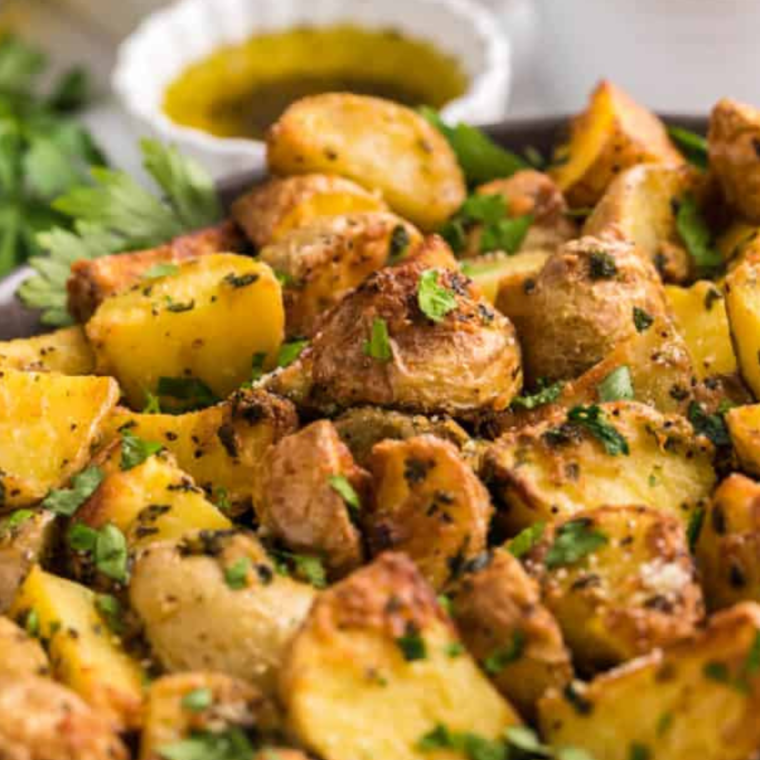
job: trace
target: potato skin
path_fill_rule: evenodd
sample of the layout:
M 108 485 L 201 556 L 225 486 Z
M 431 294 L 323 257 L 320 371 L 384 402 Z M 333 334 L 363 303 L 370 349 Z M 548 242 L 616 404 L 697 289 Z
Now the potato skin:
M 0 725 L 0 756 L 9 760 L 128 760 L 130 754 L 104 718 L 68 689 L 48 679 L 34 676 L 19 678 L 0 677 L 0 711 L 4 718 Z
M 321 594 L 293 642 L 280 675 L 279 694 L 285 706 L 290 730 L 304 746 L 326 760 L 367 757 L 422 760 L 428 755 L 418 748 L 419 738 L 441 723 L 456 731 L 469 731 L 490 739 L 500 734 L 505 727 L 519 723 L 517 715 L 488 682 L 465 651 L 451 656 L 451 646 L 458 644 L 455 629 L 409 558 L 388 552 Z M 417 642 L 413 650 L 405 642 Z
M 304 98 L 291 105 L 271 128 L 267 137 L 267 158 L 270 171 L 278 175 L 330 172 L 352 179 L 370 190 L 379 190 L 393 210 L 428 232 L 437 228 L 464 202 L 466 191 L 463 176 L 454 154 L 444 137 L 422 117 L 409 108 L 376 98 L 344 93 L 330 93 Z
M 359 514 L 368 498 L 370 476 L 358 466 L 330 421 L 319 420 L 282 439 L 269 450 L 262 468 L 263 480 L 260 498 L 254 504 L 263 534 L 282 541 L 290 550 L 321 556 L 334 576 L 339 577 L 362 564 L 364 556 L 361 536 L 352 521 L 349 506 L 331 484 L 331 477 L 345 477 L 360 499 Z
M 573 668 L 557 622 L 542 602 L 538 583 L 526 573 L 519 560 L 503 547 L 489 554 L 484 566 L 480 558 L 467 566 L 465 571 L 448 592 L 452 605 L 453 618 L 469 652 L 482 664 L 504 652 L 514 652 L 515 658 L 493 673 L 486 669 L 498 690 L 527 717 L 533 719 L 538 699 L 551 687 L 563 688 L 573 678 Z
M 411 225 L 390 212 L 366 212 L 335 216 L 325 216 L 292 230 L 260 251 L 260 260 L 270 265 L 277 274 L 284 275 L 283 296 L 286 315 L 286 332 L 288 336 L 311 336 L 319 326 L 318 317 L 374 272 L 390 261 L 412 252 L 422 241 L 421 234 Z M 399 251 L 395 250 L 397 240 L 405 241 Z
M 433 588 L 440 591 L 465 563 L 485 550 L 492 509 L 488 492 L 469 467 L 460 457 L 455 445 L 430 435 L 424 435 L 400 441 L 385 440 L 373 448 L 368 466 L 373 478 L 372 497 L 367 509 L 361 512 L 362 525 L 371 551 L 375 555 L 385 551 L 401 551 L 412 559 Z
M 760 144 L 760 110 L 753 107 L 725 97 L 717 103 L 711 112 L 708 135 L 708 145 L 710 166 L 718 180 L 726 200 L 738 213 L 750 221 L 760 222 L 760 156 L 757 149 Z
M 630 760 L 634 744 L 643 747 L 652 760 L 746 760 L 754 755 L 760 743 L 760 723 L 756 720 L 760 706 L 760 680 L 756 668 L 747 673 L 752 651 L 756 651 L 760 626 L 760 606 L 746 603 L 715 615 L 701 633 L 664 651 L 658 650 L 598 677 L 587 688 L 576 687 L 572 701 L 558 692 L 549 693 L 540 703 L 540 728 L 544 738 L 555 746 L 574 746 L 585 750 L 593 757 L 609 760 Z M 727 671 L 726 679 L 710 678 L 710 672 Z
M 540 580 L 542 601 L 557 619 L 577 667 L 586 673 L 608 668 L 660 647 L 667 646 L 694 633 L 704 614 L 702 591 L 698 584 L 682 521 L 656 508 L 640 506 L 599 507 L 547 526 L 541 541 L 526 558 L 526 568 Z M 604 544 L 578 561 L 549 567 L 545 561 L 557 538 L 568 525 L 582 525 L 585 531 L 598 533 L 607 540 Z
M 535 383 L 538 378 L 552 381 L 577 377 L 606 356 L 619 342 L 636 334 L 633 312 L 634 308 L 641 309 L 652 317 L 663 316 L 667 312 L 663 288 L 654 267 L 637 254 L 634 247 L 628 243 L 585 237 L 565 245 L 549 259 L 537 277 L 526 284 L 519 296 L 504 302 L 500 299 L 496 304 L 515 325 L 522 347 L 526 382 Z
M 378 193 L 370 192 L 355 182 L 334 174 L 304 174 L 286 177 L 271 177 L 234 201 L 231 211 L 232 217 L 243 230 L 255 247 L 261 248 L 279 240 L 291 230 L 313 222 L 320 217 L 368 211 L 383 211 L 388 208 Z
M 0 342 L 0 370 L 4 368 L 40 372 L 56 372 L 67 375 L 88 375 L 94 373 L 95 357 L 80 326 L 67 327 L 42 335 Z
M 0 680 L 11 679 L 18 679 L 35 676 L 48 676 L 50 671 L 48 658 L 38 639 L 32 637 L 23 629 L 7 617 L 0 617 Z

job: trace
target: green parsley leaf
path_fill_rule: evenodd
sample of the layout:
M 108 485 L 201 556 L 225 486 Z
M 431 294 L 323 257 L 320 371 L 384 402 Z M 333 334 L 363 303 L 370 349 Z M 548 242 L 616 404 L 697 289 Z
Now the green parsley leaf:
M 40 621 L 38 612 L 33 608 L 27 612 L 24 626 L 27 633 L 32 637 L 38 637 L 40 633 Z
M 555 534 L 554 540 L 545 557 L 545 564 L 547 568 L 551 569 L 575 563 L 608 543 L 608 537 L 594 528 L 592 521 L 588 518 L 579 518 L 565 523 L 558 528 Z
M 3 520 L 0 526 L 0 532 L 11 531 L 19 527 L 33 517 L 34 513 L 32 510 L 26 509 L 18 509 L 13 512 Z
M 450 597 L 445 594 L 439 594 L 437 597 L 437 601 L 440 606 L 447 615 L 452 616 L 452 601 Z
M 535 146 L 529 145 L 523 149 L 523 155 L 530 165 L 537 170 L 543 170 L 547 165 L 547 160 Z
M 539 388 L 536 393 L 518 396 L 512 401 L 511 405 L 513 409 L 519 409 L 530 410 L 548 404 L 552 403 L 558 399 L 564 387 L 564 381 L 558 381 L 550 385 L 544 385 L 544 381 L 539 381 Z
M 672 126 L 668 128 L 668 133 L 670 137 L 690 163 L 700 169 L 706 170 L 708 166 L 708 144 L 706 139 L 702 136 L 692 131 L 676 126 Z
M 633 319 L 634 325 L 638 333 L 641 333 L 645 331 L 653 324 L 654 318 L 644 310 L 638 307 L 633 307 Z
M 516 253 L 520 248 L 534 220 L 533 216 L 529 214 L 522 216 L 504 219 L 483 228 L 479 243 L 480 253 L 487 253 L 495 251 L 503 251 L 510 254 Z
M 719 268 L 723 263 L 723 259 L 720 253 L 711 246 L 711 234 L 693 196 L 687 193 L 679 202 L 676 217 L 676 228 L 687 250 L 698 270 L 703 272 Z
M 592 280 L 611 279 L 615 277 L 618 273 L 618 268 L 614 258 L 609 254 L 603 251 L 594 251 L 590 254 L 589 263 L 589 275 Z
M 251 560 L 247 557 L 241 557 L 229 566 L 224 569 L 224 576 L 226 585 L 233 590 L 239 590 L 248 587 L 248 574 L 251 567 Z
M 703 526 L 706 513 L 704 506 L 698 506 L 691 514 L 687 528 L 687 538 L 689 547 L 692 553 L 694 553 Z
M 73 477 L 69 489 L 55 489 L 49 493 L 41 503 L 42 507 L 60 515 L 72 516 L 83 503 L 92 495 L 102 482 L 104 474 L 98 466 L 91 466 Z
M 731 438 L 723 416 L 719 413 L 710 414 L 706 413 L 700 404 L 693 400 L 688 407 L 687 416 L 697 434 L 703 435 L 709 439 L 717 448 L 731 446 Z
M 658 736 L 663 736 L 669 730 L 672 725 L 674 720 L 674 716 L 672 712 L 666 712 L 661 714 L 657 721 L 656 732 Z
M 449 749 L 461 753 L 469 760 L 507 760 L 508 754 L 508 748 L 505 742 L 501 740 L 489 740 L 476 734 L 468 732 L 453 732 L 443 725 L 439 723 L 435 728 L 420 738 L 416 746 L 420 751 L 427 752 L 442 749 Z
M 275 565 L 275 569 L 279 574 L 288 575 L 288 567 L 286 563 L 290 563 L 293 567 L 296 575 L 316 588 L 325 588 L 327 584 L 327 574 L 322 560 L 317 556 L 298 554 L 282 550 L 271 551 Z
M 526 640 L 525 633 L 517 629 L 513 634 L 512 640 L 509 644 L 494 651 L 483 661 L 483 666 L 488 674 L 495 675 L 501 672 L 504 668 L 520 659 L 524 651 Z
M 193 377 L 160 377 L 157 386 L 156 392 L 159 397 L 172 399 L 183 403 L 177 406 L 182 411 L 191 411 L 208 407 L 221 401 L 212 390 L 200 379 Z
M 370 339 L 364 342 L 363 347 L 364 354 L 382 362 L 387 362 L 391 361 L 393 357 L 387 325 L 384 319 L 380 318 L 374 318 L 372 323 Z
M 257 352 L 252 356 L 251 378 L 251 382 L 254 383 L 261 379 L 265 373 L 264 366 L 268 356 L 266 352 Z
M 98 536 L 98 531 L 82 523 L 73 523 L 69 529 L 67 539 L 72 550 L 79 552 L 91 552 L 94 550 Z
M 181 700 L 181 704 L 184 709 L 193 712 L 201 712 L 210 707 L 213 703 L 213 696 L 210 688 L 196 688 L 191 691 L 186 693 Z
M 555 753 L 556 760 L 595 760 L 586 751 L 576 747 L 558 747 Z
M 146 403 L 141 413 L 148 414 L 161 414 L 162 412 L 159 398 L 149 391 L 145 391 Z
M 328 476 L 328 483 L 333 490 L 338 493 L 350 509 L 357 512 L 361 509 L 361 504 L 359 496 L 356 492 L 347 478 L 342 474 Z
M 603 444 L 605 451 L 613 457 L 620 454 L 629 455 L 630 451 L 626 440 L 613 425 L 606 421 L 603 411 L 598 405 L 573 407 L 568 413 L 568 421 L 574 424 L 579 425 L 587 430 Z
M 532 756 L 545 757 L 552 757 L 553 754 L 551 749 L 540 741 L 535 731 L 526 726 L 510 726 L 505 731 L 505 737 L 510 746 L 515 748 Z
M 223 512 L 229 512 L 232 507 L 232 503 L 229 497 L 229 493 L 227 489 L 221 486 L 218 486 L 213 489 L 212 500 L 216 507 Z
M 441 322 L 447 314 L 456 308 L 457 303 L 454 293 L 438 283 L 439 273 L 436 269 L 428 269 L 421 273 L 418 284 L 417 297 L 418 306 L 425 316 L 435 322 Z
M 630 371 L 628 365 L 621 365 L 607 375 L 597 386 L 598 395 L 601 402 L 609 402 L 623 400 L 632 400 L 635 396 Z
M 544 533 L 545 527 L 545 523 L 540 521 L 526 528 L 508 542 L 507 548 L 512 555 L 519 558 L 528 553 L 540 540 Z
M 128 555 L 126 538 L 119 528 L 112 524 L 108 524 L 99 530 L 94 549 L 94 559 L 97 570 L 115 581 L 122 582 L 127 580 L 127 567 Z
M 148 458 L 162 451 L 164 447 L 159 442 L 147 441 L 133 434 L 128 429 L 124 429 L 120 432 L 122 437 L 121 444 L 121 455 L 120 466 L 122 471 L 126 471 L 138 466 L 145 462 Z
M 124 631 L 124 623 L 122 617 L 122 609 L 121 604 L 117 598 L 109 594 L 98 594 L 95 598 L 95 606 L 97 610 L 104 619 L 110 630 L 120 636 Z
M 465 651 L 464 645 L 460 642 L 452 642 L 447 645 L 445 649 L 447 656 L 451 658 L 455 658 L 461 656 Z
M 165 760 L 251 760 L 254 755 L 254 748 L 244 732 L 239 728 L 235 727 L 222 732 L 197 732 L 182 740 L 166 745 L 160 746 L 157 751 L 159 756 Z
M 417 630 L 410 625 L 403 636 L 396 638 L 396 643 L 400 650 L 405 660 L 409 662 L 426 659 L 427 655 L 427 650 L 425 641 Z
M 142 274 L 141 279 L 148 280 L 158 279 L 163 277 L 176 275 L 180 271 L 180 267 L 176 264 L 168 262 L 155 264 Z
M 277 366 L 281 368 L 287 367 L 298 359 L 301 354 L 308 345 L 309 340 L 296 340 L 282 344 L 279 350 L 277 358 Z
M 729 685 L 731 681 L 731 676 L 728 667 L 725 663 L 715 661 L 711 661 L 704 664 L 703 669 L 704 676 L 710 680 L 724 684 Z
M 389 263 L 394 263 L 401 259 L 406 252 L 410 243 L 410 236 L 405 226 L 401 224 L 397 224 L 392 230 L 389 243 L 389 250 L 388 259 Z
M 649 760 L 651 756 L 651 752 L 648 746 L 640 743 L 632 743 L 630 749 L 629 756 L 629 760 Z

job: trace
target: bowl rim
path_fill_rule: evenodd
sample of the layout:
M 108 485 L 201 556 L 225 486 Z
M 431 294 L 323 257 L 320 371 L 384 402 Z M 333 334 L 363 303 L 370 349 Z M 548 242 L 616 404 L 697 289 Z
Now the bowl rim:
M 208 0 L 175 0 L 167 6 L 147 15 L 117 49 L 116 62 L 111 74 L 111 85 L 127 115 L 156 131 L 162 138 L 185 144 L 199 151 L 225 156 L 247 155 L 259 159 L 263 159 L 265 141 L 248 138 L 218 137 L 198 128 L 179 124 L 168 117 L 162 109 L 145 103 L 132 84 L 134 62 L 141 56 L 151 29 L 159 24 L 170 24 L 183 9 Z M 482 42 L 484 63 L 481 69 L 472 76 L 469 87 L 463 95 L 446 104 L 441 112 L 444 118 L 467 120 L 466 110 L 497 89 L 505 93 L 505 107 L 512 81 L 511 44 L 496 15 L 491 9 L 472 0 L 405 0 L 430 7 L 432 16 L 436 7 L 445 7 L 470 25 Z M 347 2 L 346 19 L 351 20 L 350 6 Z M 256 0 L 260 2 L 281 2 L 281 0 Z M 403 29 L 403 18 L 398 23 Z M 308 2 L 308 0 L 293 0 L 297 2 Z

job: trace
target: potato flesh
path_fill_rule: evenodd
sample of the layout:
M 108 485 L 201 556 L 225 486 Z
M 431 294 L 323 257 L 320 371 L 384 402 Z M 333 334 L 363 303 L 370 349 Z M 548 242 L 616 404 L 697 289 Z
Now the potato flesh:
M 43 371 L 56 372 L 67 375 L 88 375 L 93 373 L 95 362 L 93 351 L 87 342 L 83 329 L 78 326 L 59 329 L 51 333 L 33 337 L 0 342 L 0 369 L 14 369 L 30 371 Z
M 498 299 L 509 297 L 500 295 L 503 289 L 506 293 L 512 287 L 521 287 L 527 278 L 537 275 L 550 255 L 550 251 L 542 249 L 535 249 L 522 251 L 513 255 L 499 252 L 483 255 L 477 258 L 463 262 L 462 269 L 473 281 L 485 299 L 499 308 Z
M 39 641 L 31 636 L 23 629 L 7 617 L 0 617 L 0 680 L 7 678 L 18 679 L 27 676 L 33 676 L 48 675 L 50 670 L 48 658 Z
M 757 279 L 760 274 L 760 262 L 748 258 L 726 277 L 725 303 L 737 360 L 742 375 L 756 398 L 760 397 L 760 286 Z
M 741 467 L 746 472 L 760 478 L 760 404 L 751 404 L 730 409 L 725 417 L 734 448 Z

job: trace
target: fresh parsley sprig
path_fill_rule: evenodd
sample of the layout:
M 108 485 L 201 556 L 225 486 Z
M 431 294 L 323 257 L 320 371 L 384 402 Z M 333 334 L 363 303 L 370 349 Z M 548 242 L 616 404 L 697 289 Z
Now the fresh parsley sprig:
M 684 244 L 698 271 L 703 274 L 712 272 L 723 264 L 723 259 L 721 255 L 712 245 L 712 237 L 706 222 L 701 214 L 695 198 L 688 193 L 677 203 L 676 218 L 676 228 Z

